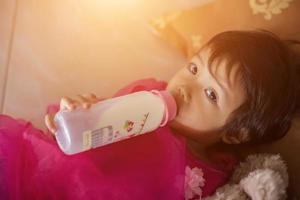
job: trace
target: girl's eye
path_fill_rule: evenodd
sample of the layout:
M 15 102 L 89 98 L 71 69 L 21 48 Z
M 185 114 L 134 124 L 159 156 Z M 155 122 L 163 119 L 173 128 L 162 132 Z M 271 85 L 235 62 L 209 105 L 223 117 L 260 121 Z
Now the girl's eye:
M 194 75 L 196 75 L 198 71 L 198 69 L 197 65 L 193 63 L 189 63 L 188 68 L 189 71 Z
M 211 102 L 216 103 L 217 103 L 217 95 L 214 89 L 212 88 L 206 88 L 208 89 L 204 89 L 204 91 L 207 97 Z

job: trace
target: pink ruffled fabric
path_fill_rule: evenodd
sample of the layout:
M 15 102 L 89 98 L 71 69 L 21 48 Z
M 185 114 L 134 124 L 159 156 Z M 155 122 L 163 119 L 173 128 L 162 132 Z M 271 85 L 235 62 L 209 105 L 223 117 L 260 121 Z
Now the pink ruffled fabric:
M 204 175 L 202 169 L 197 167 L 192 168 L 192 169 L 188 166 L 186 166 L 185 173 L 185 199 L 191 199 L 196 195 L 200 197 L 201 200 L 202 194 L 202 188 L 203 188 L 205 184 L 205 180 L 203 176 Z
M 0 199 L 41 199 L 45 200 L 64 199 L 102 199 L 109 200 L 113 199 L 134 200 L 185 199 L 185 170 L 187 165 L 192 168 L 201 167 L 206 184 L 201 188 L 202 196 L 207 196 L 226 181 L 228 173 L 206 165 L 189 155 L 186 149 L 184 138 L 174 135 L 168 126 L 160 128 L 153 132 L 75 155 L 69 156 L 62 153 L 56 143 L 50 136 L 46 136 L 42 131 L 37 129 L 29 122 L 22 120 L 17 120 L 5 115 L 0 115 Z M 159 82 L 154 79 L 144 79 L 128 86 L 119 91 L 115 96 L 127 94 L 135 91 L 157 89 L 161 90 L 166 88 L 166 82 Z M 56 112 L 58 108 L 57 104 L 48 107 L 48 112 Z

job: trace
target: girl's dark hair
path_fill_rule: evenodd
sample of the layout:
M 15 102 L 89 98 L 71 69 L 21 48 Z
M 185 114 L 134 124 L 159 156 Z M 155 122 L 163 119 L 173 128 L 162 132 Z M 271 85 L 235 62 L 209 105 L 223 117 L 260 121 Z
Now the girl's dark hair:
M 226 58 L 229 67 L 235 64 L 240 66 L 241 79 L 247 94 L 247 100 L 231 114 L 226 124 L 223 129 L 227 134 L 234 135 L 238 133 L 242 134 L 245 131 L 250 134 L 251 142 L 265 142 L 275 140 L 284 136 L 290 128 L 292 119 L 299 113 L 300 101 L 299 89 L 300 81 L 300 57 L 289 46 L 295 43 L 300 43 L 297 41 L 283 41 L 273 33 L 263 30 L 257 31 L 229 31 L 218 34 L 211 39 L 203 48 L 208 47 L 210 51 L 209 66 L 218 59 Z

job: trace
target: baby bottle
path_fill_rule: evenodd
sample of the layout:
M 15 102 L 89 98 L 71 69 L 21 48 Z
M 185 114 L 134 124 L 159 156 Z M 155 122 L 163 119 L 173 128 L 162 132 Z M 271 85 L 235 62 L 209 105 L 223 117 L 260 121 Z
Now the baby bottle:
M 176 103 L 172 95 L 167 91 L 161 91 L 153 90 L 151 91 L 143 91 L 130 94 L 98 102 L 89 109 L 85 109 L 80 107 L 72 111 L 64 110 L 59 111 L 55 116 L 54 120 L 57 125 L 56 139 L 61 150 L 66 154 L 75 154 L 94 148 L 102 146 L 149 132 L 165 125 L 169 121 L 173 120 L 175 118 L 177 110 Z

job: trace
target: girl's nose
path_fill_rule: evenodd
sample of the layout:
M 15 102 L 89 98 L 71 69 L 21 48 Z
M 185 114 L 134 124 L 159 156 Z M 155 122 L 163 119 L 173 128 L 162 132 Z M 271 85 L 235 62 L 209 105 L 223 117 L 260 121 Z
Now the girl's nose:
M 178 87 L 178 91 L 180 95 L 184 102 L 188 103 L 189 101 L 190 103 L 191 96 L 190 91 L 188 87 L 184 85 L 182 85 Z

